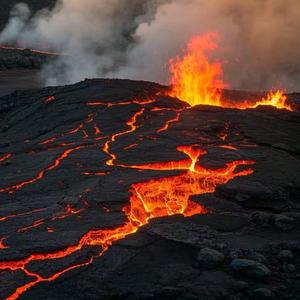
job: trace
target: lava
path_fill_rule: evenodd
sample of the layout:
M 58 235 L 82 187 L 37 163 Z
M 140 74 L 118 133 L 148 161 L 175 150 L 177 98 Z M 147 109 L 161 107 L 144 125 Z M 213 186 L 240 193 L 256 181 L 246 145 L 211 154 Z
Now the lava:
M 221 96 L 220 89 L 226 86 L 221 77 L 223 72 L 221 64 L 218 62 L 209 63 L 207 52 L 215 50 L 219 47 L 215 41 L 217 35 L 214 33 L 209 33 L 205 35 L 193 37 L 188 44 L 187 50 L 183 58 L 178 57 L 170 60 L 171 83 L 172 88 L 168 95 L 184 100 L 192 106 L 201 104 L 221 106 Z
M 236 147 L 232 145 L 220 145 L 219 147 L 224 149 L 233 150 L 235 151 L 238 150 L 237 147 Z
M 93 101 L 87 102 L 87 106 L 100 106 L 98 105 L 109 107 L 124 105 L 129 105 L 134 104 L 143 105 L 150 104 L 155 102 L 155 99 L 138 100 L 134 99 L 133 100 L 123 101 L 108 102 L 98 101 Z
M 169 61 L 169 68 L 171 76 L 170 84 L 171 88 L 168 92 L 169 96 L 178 98 L 186 102 L 191 106 L 200 105 L 209 105 L 230 108 L 242 109 L 255 108 L 261 105 L 273 106 L 279 109 L 285 109 L 289 111 L 293 111 L 292 107 L 286 103 L 287 98 L 281 90 L 274 92 L 270 91 L 265 98 L 260 99 L 254 102 L 248 101 L 237 103 L 222 99 L 221 90 L 227 87 L 222 78 L 223 73 L 222 64 L 218 61 L 210 62 L 209 57 L 210 52 L 218 50 L 217 37 L 219 36 L 215 33 L 208 33 L 202 36 L 196 36 L 191 39 L 182 57 L 177 56 Z
M 9 247 L 4 244 L 4 240 L 7 238 L 4 237 L 2 238 L 0 238 L 0 250 L 1 250 L 9 248 Z
M 44 211 L 47 209 L 45 208 L 38 208 L 40 209 L 35 209 L 30 211 L 19 213 L 9 215 L 2 217 L 0 217 L 0 222 L 1 222 L 5 221 L 9 219 L 13 219 L 19 217 L 31 215 L 35 213 Z
M 250 108 L 255 108 L 261 105 L 273 106 L 278 108 L 279 109 L 285 109 L 289 111 L 293 111 L 292 107 L 286 103 L 287 97 L 288 96 L 285 96 L 283 91 L 277 90 L 279 91 L 273 92 L 272 91 L 267 94 L 267 98 L 263 98 L 259 101 L 258 101 Z
M 76 244 L 54 252 L 32 254 L 26 258 L 14 261 L 6 261 L 0 262 L 0 270 L 21 270 L 28 276 L 36 279 L 17 288 L 14 293 L 6 298 L 11 300 L 16 299 L 30 288 L 41 282 L 55 280 L 63 274 L 72 270 L 92 263 L 95 257 L 90 257 L 87 262 L 70 266 L 63 270 L 59 271 L 47 278 L 43 277 L 37 273 L 32 273 L 27 269 L 27 265 L 35 261 L 52 260 L 66 257 L 78 251 L 87 246 L 96 246 L 101 247 L 100 256 L 116 241 L 124 238 L 128 235 L 134 233 L 141 227 L 149 223 L 151 219 L 179 214 L 186 217 L 198 214 L 206 213 L 206 209 L 201 205 L 190 200 L 190 196 L 214 192 L 217 185 L 224 184 L 238 176 L 245 176 L 254 172 L 250 168 L 236 172 L 236 167 L 254 164 L 250 161 L 235 161 L 227 164 L 224 168 L 212 170 L 204 168 L 197 163 L 201 156 L 207 153 L 195 146 L 181 146 L 176 149 L 186 154 L 189 158 L 184 160 L 153 164 L 152 169 L 161 170 L 183 170 L 184 172 L 179 175 L 161 178 L 133 184 L 130 189 L 131 194 L 129 204 L 122 209 L 128 218 L 125 224 L 114 229 L 94 229 L 87 232 Z M 141 169 L 150 169 L 151 165 L 141 165 L 135 167 Z M 130 120 L 134 123 L 134 117 Z
M 64 159 L 68 157 L 71 153 L 75 151 L 84 148 L 92 146 L 90 145 L 80 145 L 66 150 L 59 156 L 55 159 L 53 163 L 44 169 L 39 172 L 36 176 L 32 178 L 7 187 L 0 188 L 0 193 L 5 192 L 13 193 L 14 192 L 19 189 L 24 187 L 25 186 L 33 183 L 43 178 L 47 172 L 52 170 L 59 166 Z
M 54 96 L 51 96 L 47 97 L 47 98 L 45 102 L 48 103 L 49 103 L 55 100 L 56 98 Z
M 9 153 L 7 154 L 6 154 L 2 156 L 0 156 L 0 163 L 1 163 L 12 157 L 12 155 L 13 154 Z
M 0 261 L 0 270 L 21 271 L 28 277 L 29 282 L 16 288 L 14 292 L 6 298 L 12 300 L 16 299 L 31 288 L 39 283 L 53 281 L 68 272 L 91 264 L 97 257 L 102 256 L 114 242 L 138 231 L 140 227 L 148 224 L 150 220 L 179 214 L 187 217 L 197 214 L 204 214 L 208 212 L 206 208 L 190 199 L 194 195 L 213 193 L 218 185 L 222 185 L 239 176 L 248 176 L 254 172 L 250 166 L 255 162 L 246 160 L 239 160 L 226 163 L 224 167 L 217 169 L 208 169 L 202 166 L 199 161 L 207 152 L 198 145 L 186 145 L 177 147 L 177 151 L 186 155 L 186 159 L 128 165 L 117 163 L 118 154 L 113 151 L 113 145 L 120 137 L 131 134 L 144 125 L 143 123 L 148 117 L 148 111 L 154 112 L 168 110 L 175 114 L 165 122 L 163 126 L 155 130 L 156 133 L 167 131 L 173 123 L 180 121 L 180 114 L 186 108 L 178 109 L 173 108 L 145 107 L 156 100 L 133 100 L 129 101 L 109 102 L 92 101 L 87 103 L 87 106 L 105 106 L 106 108 L 118 105 L 138 104 L 138 108 L 123 125 L 128 127 L 107 136 L 100 136 L 102 132 L 94 121 L 94 114 L 90 113 L 85 121 L 73 129 L 56 137 L 52 137 L 39 143 L 41 145 L 48 145 L 61 137 L 79 132 L 83 133 L 77 138 L 94 138 L 94 142 L 103 138 L 102 150 L 108 157 L 105 163 L 107 169 L 96 171 L 82 171 L 81 175 L 94 176 L 104 176 L 112 172 L 114 166 L 142 171 L 149 170 L 165 172 L 176 171 L 175 175 L 170 175 L 131 184 L 129 191 L 130 195 L 129 202 L 122 210 L 125 216 L 125 221 L 123 225 L 112 228 L 92 228 L 80 237 L 74 245 L 67 245 L 55 251 L 40 253 L 32 253 L 28 256 L 18 260 Z M 80 251 L 86 247 L 95 247 L 96 252 L 89 252 L 86 261 L 77 263 L 55 272 L 47 278 L 38 273 L 30 271 L 30 264 L 34 262 L 42 263 L 65 258 Z M 65 150 L 48 166 L 39 172 L 32 178 L 4 188 L 0 188 L 0 192 L 12 193 L 25 186 L 40 181 L 48 172 L 57 168 L 72 152 L 96 145 L 91 143 L 71 147 Z M 220 91 L 211 87 L 211 82 L 218 82 L 222 85 L 218 78 L 220 65 L 216 63 L 211 65 L 217 69 L 213 72 L 209 72 L 210 64 L 200 63 L 196 69 L 210 73 L 198 80 L 198 86 L 202 85 L 203 80 L 209 78 L 205 87 L 201 87 L 201 93 L 208 93 L 208 98 L 214 101 L 205 104 L 217 103 L 222 104 Z M 77 209 L 66 204 L 65 211 L 46 219 L 37 219 L 29 225 L 17 230 L 17 232 L 22 233 L 45 224 L 45 229 L 49 234 L 55 231 L 48 223 L 74 215 L 78 215 L 88 207 L 88 203 L 83 201 L 85 206 Z M 217 135 L 223 142 L 229 136 L 230 124 L 225 122 L 225 129 Z M 213 36 L 207 36 L 205 40 L 213 43 L 204 49 L 199 57 L 206 57 L 206 49 L 214 49 Z M 27 212 L 0 218 L 0 222 L 11 218 L 29 214 Z M 158 136 L 138 136 L 137 141 L 144 139 L 158 140 Z M 218 147 L 233 150 L 238 150 L 234 146 L 224 143 Z M 122 149 L 127 150 L 137 146 L 135 141 Z M 0 244 L 0 249 L 7 248 L 1 239 Z M 197 40 L 196 44 L 201 46 L 204 40 Z M 109 213 L 109 208 L 103 207 L 104 212 Z M 174 65 L 181 64 L 179 60 Z M 88 135 L 93 131 L 92 137 Z M 65 142 L 58 145 L 66 145 Z M 87 188 L 85 192 L 91 191 Z
M 180 118 L 180 114 L 182 110 L 177 110 L 176 112 L 176 116 L 173 118 L 167 121 L 164 126 L 158 129 L 157 132 L 158 133 L 165 131 L 167 131 L 168 130 L 170 125 L 173 123 L 178 122 Z
M 132 116 L 126 123 L 126 125 L 130 127 L 128 130 L 122 131 L 112 135 L 110 140 L 109 140 L 104 144 L 103 151 L 107 154 L 108 154 L 110 158 L 106 163 L 107 165 L 112 166 L 114 165 L 114 162 L 116 158 L 116 155 L 111 152 L 110 151 L 110 147 L 111 143 L 115 142 L 118 137 L 119 139 L 119 137 L 130 133 L 136 130 L 137 126 L 136 124 L 137 120 L 138 117 L 144 113 L 145 109 L 146 108 L 142 108 Z

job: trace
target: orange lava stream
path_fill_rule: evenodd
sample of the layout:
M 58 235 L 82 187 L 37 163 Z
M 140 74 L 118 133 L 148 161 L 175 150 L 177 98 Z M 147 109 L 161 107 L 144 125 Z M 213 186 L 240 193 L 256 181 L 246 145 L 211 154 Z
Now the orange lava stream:
M 5 238 L 0 238 L 0 250 L 1 250 L 5 249 L 10 248 L 4 244 L 4 242 Z
M 4 162 L 5 161 L 11 157 L 12 155 L 13 154 L 9 153 L 5 155 L 0 157 L 0 163 Z
M 98 128 L 96 122 L 94 125 L 95 134 L 96 136 L 101 134 L 101 130 Z
M 230 145 L 220 145 L 219 147 L 224 149 L 233 150 L 235 151 L 239 149 L 238 148 L 234 146 Z
M 218 185 L 224 184 L 238 176 L 246 176 L 254 173 L 251 168 L 237 169 L 238 167 L 253 165 L 253 161 L 240 160 L 227 163 L 222 169 L 209 169 L 202 167 L 199 163 L 199 158 L 207 153 L 197 146 L 178 146 L 177 150 L 185 154 L 188 158 L 180 160 L 136 165 L 126 165 L 116 164 L 117 154 L 111 151 L 113 143 L 120 137 L 136 131 L 140 126 L 138 121 L 145 111 L 145 107 L 142 107 L 130 117 L 126 123 L 128 129 L 112 134 L 103 145 L 103 151 L 110 157 L 106 162 L 106 166 L 116 166 L 141 170 L 170 171 L 181 171 L 179 175 L 174 175 L 132 184 L 130 188 L 130 194 L 129 204 L 123 207 L 123 211 L 126 217 L 124 224 L 115 228 L 92 229 L 88 231 L 74 244 L 53 252 L 35 253 L 19 260 L 5 261 L 0 261 L 0 270 L 21 271 L 32 280 L 16 289 L 7 299 L 14 300 L 34 286 L 42 282 L 54 281 L 62 275 L 75 269 L 86 266 L 92 263 L 96 256 L 101 256 L 114 242 L 138 231 L 139 228 L 149 223 L 152 219 L 179 214 L 188 217 L 197 214 L 207 213 L 206 209 L 201 205 L 190 200 L 191 196 L 209 193 L 213 193 Z M 78 252 L 86 246 L 100 247 L 101 251 L 96 255 L 90 257 L 84 262 L 74 264 L 56 272 L 48 277 L 44 277 L 37 273 L 30 271 L 30 263 L 61 259 Z M 76 150 L 91 146 L 86 144 L 65 150 L 52 164 L 40 172 L 32 179 L 1 189 L 0 192 L 13 192 L 22 187 L 35 182 L 43 178 L 47 172 L 59 166 L 63 160 Z M 119 105 L 136 104 L 145 105 L 153 102 L 153 100 L 141 101 L 134 100 L 129 103 L 125 102 L 114 103 L 94 102 L 89 106 L 100 105 L 110 106 Z M 52 217 L 50 221 L 81 213 L 85 208 L 77 209 L 67 206 L 65 213 Z M 170 109 L 177 113 L 175 118 L 168 120 L 163 127 L 157 130 L 158 133 L 167 130 L 172 123 L 179 121 L 181 110 Z M 28 226 L 17 230 L 23 232 L 45 223 L 46 219 L 39 219 Z M 74 129 L 63 135 L 76 133 L 82 131 L 87 138 L 89 133 L 83 131 L 83 123 Z M 84 172 L 84 175 L 103 176 L 110 172 Z M 96 140 L 101 132 L 97 125 L 93 123 Z M 225 131 L 220 138 L 225 140 L 230 124 L 226 124 Z M 91 113 L 85 123 L 92 123 L 95 116 Z M 56 140 L 52 138 L 39 144 L 47 144 Z M 47 227 L 47 232 L 53 232 L 52 227 Z M 129 149 L 138 144 L 131 144 L 126 148 Z M 164 110 L 157 108 L 153 108 L 152 111 Z M 3 221 L 10 217 L 2 217 Z
M 72 254 L 80 250 L 86 246 L 100 246 L 102 250 L 99 255 L 101 255 L 111 246 L 114 241 L 122 239 L 128 235 L 134 233 L 142 226 L 148 223 L 151 219 L 179 214 L 187 217 L 197 214 L 201 214 L 206 212 L 205 208 L 199 204 L 190 200 L 190 196 L 214 192 L 217 185 L 224 184 L 238 176 L 245 176 L 250 174 L 254 171 L 250 169 L 235 172 L 238 166 L 254 164 L 252 161 L 238 161 L 227 163 L 225 167 L 220 169 L 212 170 L 204 168 L 197 164 L 200 156 L 207 152 L 192 146 L 181 146 L 176 149 L 186 154 L 189 158 L 185 160 L 153 164 L 151 169 L 160 170 L 184 170 L 185 172 L 179 175 L 150 180 L 145 182 L 132 184 L 130 191 L 131 195 L 129 205 L 125 206 L 123 210 L 127 217 L 125 224 L 114 229 L 95 229 L 87 232 L 79 241 L 76 245 L 69 246 L 64 249 L 50 253 L 33 254 L 26 258 L 15 261 L 6 261 L 0 262 L 0 270 L 22 270 L 27 275 L 36 279 L 17 288 L 15 292 L 7 298 L 11 300 L 16 299 L 30 288 L 39 283 L 45 281 L 53 281 L 63 274 L 77 268 L 90 264 L 94 260 L 91 257 L 88 262 L 72 266 L 58 272 L 47 278 L 44 278 L 38 274 L 28 271 L 27 266 L 30 262 L 37 261 L 63 258 Z M 149 165 L 140 165 L 139 169 L 150 169 Z
M 137 123 L 137 118 L 144 113 L 145 109 L 146 108 L 141 108 L 140 110 L 133 115 L 131 119 L 126 122 L 126 125 L 130 127 L 130 129 L 120 132 L 117 133 L 112 135 L 110 139 L 104 143 L 103 150 L 110 158 L 110 159 L 106 161 L 106 164 L 109 166 L 113 166 L 116 158 L 116 155 L 110 151 L 110 145 L 114 142 L 121 136 L 128 134 L 136 130 L 137 128 L 136 121 Z
M 49 103 L 55 100 L 56 98 L 53 96 L 49 96 L 46 100 L 46 101 L 44 102 Z
M 176 116 L 173 118 L 167 121 L 164 126 L 157 130 L 157 133 L 164 132 L 162 131 L 166 131 L 168 130 L 170 125 L 173 123 L 178 122 L 180 118 L 180 114 L 182 110 L 179 110 L 176 112 Z
M 192 106 L 199 105 L 207 105 L 218 106 L 226 108 L 233 108 L 242 109 L 255 108 L 261 105 L 273 106 L 279 109 L 285 109 L 289 111 L 293 111 L 292 107 L 286 103 L 287 98 L 282 91 L 269 92 L 266 98 L 263 98 L 253 103 L 246 101 L 238 103 L 227 101 L 221 98 L 221 89 L 227 86 L 222 79 L 223 72 L 221 63 L 217 61 L 210 63 L 208 53 L 219 49 L 216 40 L 218 36 L 216 33 L 208 33 L 202 36 L 196 36 L 192 38 L 188 44 L 187 48 L 182 57 L 177 57 L 169 61 L 169 66 L 171 77 L 170 82 L 171 88 L 167 95 L 183 100 Z
M 145 100 L 132 100 L 117 102 L 111 102 L 93 101 L 87 102 L 87 106 L 97 106 L 102 105 L 108 107 L 118 106 L 123 105 L 129 105 L 133 104 L 144 105 L 153 103 L 157 100 L 153 99 L 149 99 Z
M 37 212 L 41 212 L 46 210 L 46 208 L 39 208 L 41 209 L 37 209 L 26 212 L 14 214 L 3 217 L 0 217 L 0 222 L 6 221 L 6 220 L 19 217 L 26 216 L 33 214 Z
M 12 193 L 21 188 L 25 186 L 33 183 L 37 181 L 42 179 L 48 171 L 52 170 L 59 166 L 64 159 L 68 157 L 71 153 L 77 150 L 91 146 L 89 145 L 81 145 L 76 147 L 65 150 L 60 156 L 56 158 L 54 162 L 46 168 L 42 170 L 34 177 L 11 186 L 3 188 L 0 188 L 0 193 L 3 192 L 7 192 Z

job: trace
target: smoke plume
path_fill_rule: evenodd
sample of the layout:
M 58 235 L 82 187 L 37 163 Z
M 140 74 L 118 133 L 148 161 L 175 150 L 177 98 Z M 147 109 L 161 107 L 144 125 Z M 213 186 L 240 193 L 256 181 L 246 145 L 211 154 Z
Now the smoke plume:
M 52 11 L 43 10 L 39 12 L 28 20 L 28 12 L 24 5 L 16 7 L 11 16 L 10 21 L 0 36 L 0 42 L 24 40 L 30 41 L 33 46 L 46 45 L 52 49 L 66 53 L 63 57 L 48 65 L 43 69 L 42 74 L 47 80 L 47 84 L 61 84 L 78 81 L 86 77 L 116 77 L 151 80 L 164 83 L 168 82 L 167 62 L 172 57 L 179 55 L 191 37 L 213 31 L 221 34 L 220 49 L 213 54 L 223 63 L 226 82 L 233 88 L 256 90 L 263 90 L 278 87 L 285 87 L 289 90 L 299 90 L 300 74 L 300 0 L 255 0 L 251 1 L 227 0 L 93 0 L 86 1 L 76 0 L 61 0 Z

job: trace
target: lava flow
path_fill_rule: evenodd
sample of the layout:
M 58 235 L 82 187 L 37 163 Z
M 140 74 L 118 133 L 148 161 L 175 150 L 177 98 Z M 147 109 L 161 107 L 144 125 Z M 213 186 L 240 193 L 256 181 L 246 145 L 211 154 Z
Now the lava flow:
M 222 79 L 223 71 L 221 63 L 218 61 L 210 62 L 208 56 L 209 52 L 214 51 L 218 49 L 217 39 L 218 35 L 215 33 L 209 33 L 202 36 L 196 36 L 191 39 L 182 58 L 178 57 L 169 61 L 169 66 L 171 77 L 170 83 L 172 88 L 168 91 L 168 96 L 176 97 L 190 104 L 190 106 L 200 105 L 207 105 L 218 106 L 226 108 L 235 108 L 240 109 L 255 108 L 261 105 L 273 106 L 279 109 L 285 109 L 293 112 L 292 107 L 286 103 L 287 98 L 282 91 L 269 92 L 267 98 L 263 98 L 254 102 L 248 101 L 237 103 L 222 99 L 221 90 L 227 86 Z
M 148 223 L 151 219 L 179 214 L 181 214 L 187 217 L 197 214 L 201 214 L 206 212 L 205 208 L 201 205 L 190 200 L 190 196 L 214 192 L 217 185 L 224 184 L 230 180 L 238 176 L 245 176 L 251 174 L 254 170 L 248 169 L 235 172 L 237 167 L 252 164 L 252 161 L 235 161 L 227 164 L 224 168 L 212 170 L 201 167 L 198 163 L 199 157 L 207 153 L 195 146 L 181 146 L 176 149 L 186 154 L 189 158 L 184 160 L 135 166 L 135 168 L 144 169 L 163 170 L 184 170 L 183 174 L 151 180 L 144 182 L 132 184 L 130 191 L 131 195 L 129 205 L 125 206 L 123 210 L 127 217 L 125 224 L 114 229 L 96 229 L 89 231 L 80 239 L 78 243 L 61 250 L 54 252 L 33 254 L 26 258 L 15 261 L 6 261 L 0 262 L 0 270 L 10 270 L 12 271 L 21 270 L 28 276 L 35 279 L 26 284 L 17 288 L 14 293 L 6 298 L 11 300 L 16 299 L 30 288 L 41 282 L 49 281 L 53 281 L 63 274 L 72 270 L 92 263 L 94 257 L 90 257 L 87 262 L 71 266 L 54 274 L 49 277 L 42 277 L 40 274 L 29 271 L 27 267 L 31 262 L 57 259 L 66 257 L 80 250 L 86 246 L 97 246 L 101 247 L 100 256 L 111 246 L 114 241 L 122 239 L 128 235 L 134 233 L 142 226 Z

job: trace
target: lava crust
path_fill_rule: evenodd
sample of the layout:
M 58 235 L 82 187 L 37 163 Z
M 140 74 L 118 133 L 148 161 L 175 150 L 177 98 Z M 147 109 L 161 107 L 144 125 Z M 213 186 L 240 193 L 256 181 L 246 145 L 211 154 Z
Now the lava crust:
M 176 98 L 164 96 L 166 88 L 155 83 L 125 80 L 93 79 L 70 86 L 47 88 L 35 91 L 16 92 L 0 100 L 0 299 L 223 299 L 251 299 L 258 296 L 280 299 L 297 299 L 300 292 L 300 256 L 300 217 L 299 206 L 300 176 L 299 113 L 265 106 L 244 110 L 200 105 L 192 107 Z M 225 91 L 223 96 L 235 101 L 249 100 L 259 96 L 236 91 Z M 299 107 L 299 94 L 288 95 L 288 100 L 295 108 Z

